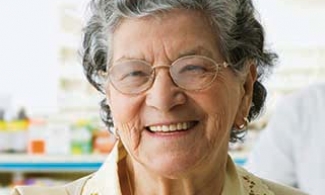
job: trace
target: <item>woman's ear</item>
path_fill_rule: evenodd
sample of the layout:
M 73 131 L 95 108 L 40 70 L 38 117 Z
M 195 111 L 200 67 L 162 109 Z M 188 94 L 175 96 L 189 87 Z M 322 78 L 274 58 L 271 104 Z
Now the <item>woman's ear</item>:
M 243 92 L 241 100 L 237 113 L 234 124 L 234 127 L 240 128 L 239 127 L 246 123 L 245 118 L 247 118 L 252 103 L 252 99 L 254 90 L 254 83 L 256 82 L 257 76 L 257 71 L 256 66 L 254 61 L 249 61 L 247 65 L 247 73 L 245 77 L 244 76 L 244 81 L 241 86 L 243 90 Z

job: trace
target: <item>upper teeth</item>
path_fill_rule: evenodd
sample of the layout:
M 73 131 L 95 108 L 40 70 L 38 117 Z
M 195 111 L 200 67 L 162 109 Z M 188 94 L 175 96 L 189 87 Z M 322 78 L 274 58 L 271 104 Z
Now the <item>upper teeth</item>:
M 186 130 L 191 127 L 191 123 L 189 122 L 184 122 L 180 123 L 177 123 L 168 125 L 164 125 L 150 126 L 149 127 L 150 130 L 156 132 L 160 131 L 161 132 L 167 132 L 181 130 Z

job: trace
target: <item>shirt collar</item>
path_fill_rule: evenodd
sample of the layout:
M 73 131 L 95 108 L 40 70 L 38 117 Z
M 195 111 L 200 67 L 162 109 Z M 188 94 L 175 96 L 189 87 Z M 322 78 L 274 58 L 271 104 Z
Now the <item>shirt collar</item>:
M 124 147 L 121 142 L 117 142 L 114 147 L 111 153 L 101 167 L 88 181 L 85 185 L 83 191 L 82 195 L 103 195 L 107 194 L 114 195 L 122 195 L 119 181 L 118 170 L 118 162 L 127 157 L 127 153 Z M 231 194 L 242 195 L 260 194 L 269 195 L 274 195 L 260 179 L 254 176 L 243 169 L 236 167 L 232 160 L 230 156 L 228 156 L 226 175 L 225 182 L 223 189 L 222 195 L 227 195 Z

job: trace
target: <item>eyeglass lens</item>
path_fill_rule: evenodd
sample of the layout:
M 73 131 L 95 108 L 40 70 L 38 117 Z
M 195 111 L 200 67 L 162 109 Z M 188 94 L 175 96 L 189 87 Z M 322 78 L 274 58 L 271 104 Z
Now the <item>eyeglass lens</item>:
M 216 64 L 213 60 L 203 56 L 186 56 L 188 57 L 183 57 L 175 61 L 170 67 L 170 74 L 175 84 L 180 87 L 187 90 L 199 90 L 204 88 L 211 84 L 214 80 L 217 74 L 218 68 Z M 113 85 L 116 89 L 123 93 L 131 94 L 135 94 L 140 93 L 150 88 L 154 80 L 156 70 L 149 64 L 144 61 L 136 60 L 132 60 L 123 62 L 113 65 L 109 72 L 109 78 Z

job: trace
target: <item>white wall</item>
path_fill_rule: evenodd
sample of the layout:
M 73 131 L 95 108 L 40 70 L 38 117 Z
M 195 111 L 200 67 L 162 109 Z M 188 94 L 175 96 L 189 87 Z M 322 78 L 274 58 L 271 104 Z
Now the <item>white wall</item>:
M 267 106 L 266 114 L 262 117 L 269 117 L 268 113 L 271 113 L 276 103 L 283 95 L 320 82 L 325 82 L 325 22 L 323 22 L 325 15 L 325 0 L 254 0 L 257 6 L 260 14 L 261 20 L 265 27 L 268 47 L 273 48 L 279 55 L 279 60 L 275 68 L 273 73 L 265 82 L 268 91 Z
M 279 89 L 280 88 L 300 88 L 318 82 L 325 82 L 325 22 L 322 21 L 325 17 L 325 1 L 321 0 L 315 0 L 311 1 L 303 0 L 269 0 L 265 1 L 260 0 L 256 2 L 259 4 L 262 20 L 266 27 L 266 31 L 268 39 L 269 45 L 273 47 L 279 54 L 279 63 L 274 74 L 268 82 L 270 87 Z
M 294 0 L 253 0 L 257 4 L 261 17 L 261 19 L 266 26 L 266 30 L 269 37 L 273 44 L 279 48 L 288 47 L 294 48 L 299 47 L 317 47 L 325 45 L 325 40 L 324 36 L 325 32 L 325 22 L 321 21 L 325 18 L 325 1 L 321 0 Z
M 20 0 L 1 0 L 0 3 L 0 94 L 9 93 L 13 98 L 15 108 L 19 105 L 26 106 L 28 110 L 34 113 L 52 112 L 56 110 L 57 106 L 58 67 L 58 36 L 59 30 L 57 12 L 57 8 L 55 1 L 33 0 L 24 1 Z

